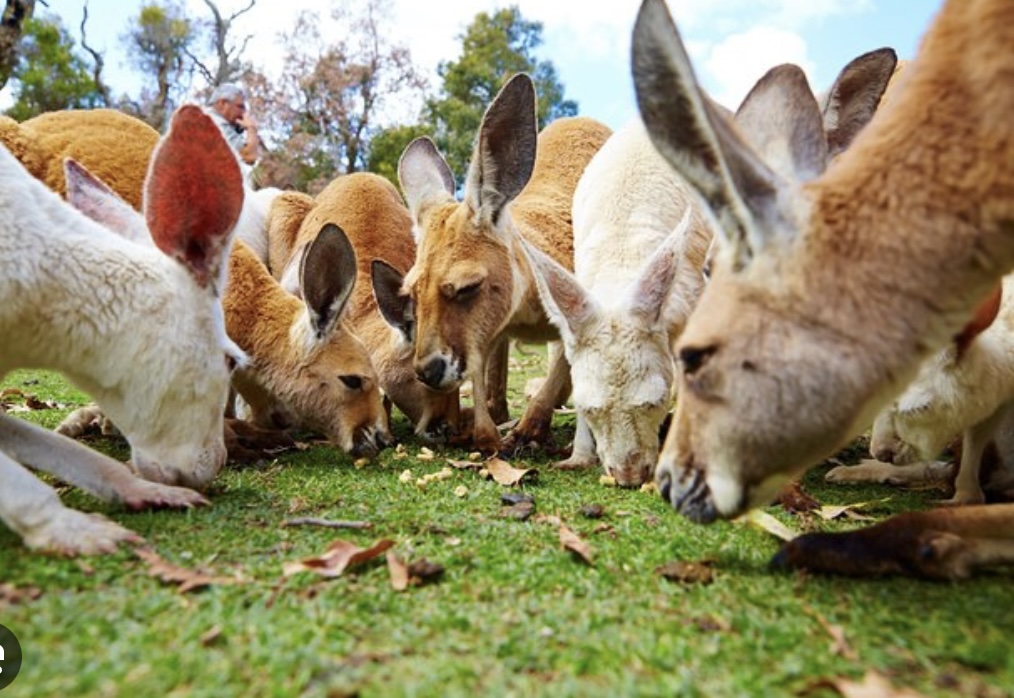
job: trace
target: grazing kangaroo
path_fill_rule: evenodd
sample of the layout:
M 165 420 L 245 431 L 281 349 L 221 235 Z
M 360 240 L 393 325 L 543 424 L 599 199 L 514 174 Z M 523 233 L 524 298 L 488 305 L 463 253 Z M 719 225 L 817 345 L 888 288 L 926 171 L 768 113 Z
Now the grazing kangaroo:
M 817 104 L 807 90 L 786 97 L 794 102 L 796 177 L 773 171 L 702 94 L 664 0 L 643 0 L 633 35 L 633 71 L 641 114 L 659 151 L 694 185 L 717 222 L 723 242 L 712 277 L 679 342 L 680 402 L 658 466 L 657 481 L 664 499 L 698 523 L 733 517 L 769 501 L 783 483 L 833 452 L 872 422 L 877 412 L 913 378 L 921 361 L 959 332 L 975 308 L 1014 265 L 1014 93 L 1009 77 L 1014 73 L 1014 5 L 1004 0 L 951 0 L 945 4 L 906 71 L 904 87 L 822 176 L 812 177 L 827 157 Z M 978 564 L 1014 557 L 1014 506 L 996 505 L 902 517 L 876 530 L 894 532 L 894 543 L 881 549 L 898 558 L 932 559 L 925 572 L 960 577 Z M 791 543 L 783 560 L 821 567 L 815 546 L 852 546 L 808 538 Z M 858 571 L 857 557 L 842 554 L 843 570 Z M 959 543 L 935 548 L 933 540 Z
M 416 261 L 404 278 L 403 290 L 415 313 L 414 366 L 419 379 L 435 390 L 456 391 L 466 378 L 472 381 L 474 409 L 473 441 L 478 449 L 492 453 L 501 449 L 500 437 L 488 403 L 492 401 L 497 418 L 506 418 L 507 339 L 513 336 L 540 342 L 559 340 L 558 331 L 547 320 L 521 244 L 522 238 L 572 269 L 573 243 L 571 208 L 574 190 L 586 165 L 611 133 L 607 127 L 591 119 L 579 117 L 557 119 L 537 135 L 536 98 L 532 78 L 520 73 L 507 82 L 486 110 L 480 128 L 461 203 L 454 198 L 454 176 L 430 139 L 423 137 L 410 143 L 399 162 L 399 178 L 415 224 L 419 246 Z M 550 366 L 549 375 L 504 446 L 504 450 L 548 439 L 553 408 L 569 394 L 569 368 L 561 351 Z
M 187 507 L 207 502 L 195 491 L 167 485 L 207 486 L 226 461 L 222 419 L 230 380 L 229 363 L 244 357 L 227 338 L 220 300 L 233 229 L 242 205 L 243 191 L 238 165 L 216 126 L 196 107 L 179 108 L 151 160 L 144 196 L 145 219 L 155 244 L 137 244 L 81 214 L 29 174 L 6 149 L 0 148 L 0 316 L 0 375 L 16 368 L 43 368 L 60 371 L 97 401 L 130 442 L 134 471 L 71 440 L 0 413 L 0 518 L 31 547 L 67 554 L 108 552 L 137 535 L 102 517 L 86 515 L 63 506 L 54 490 L 29 473 L 23 466 L 46 471 L 101 498 L 135 508 L 154 506 Z

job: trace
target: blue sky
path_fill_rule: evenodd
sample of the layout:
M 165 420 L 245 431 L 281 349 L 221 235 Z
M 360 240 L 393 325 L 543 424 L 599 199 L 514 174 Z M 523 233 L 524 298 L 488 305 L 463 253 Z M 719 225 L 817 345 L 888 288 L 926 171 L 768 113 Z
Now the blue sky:
M 829 85 L 842 66 L 857 55 L 882 46 L 893 46 L 901 58 L 913 58 L 920 39 L 942 0 L 667 0 L 689 49 L 699 77 L 715 99 L 733 108 L 766 69 L 781 62 L 796 62 L 805 70 L 817 92 Z M 600 119 L 615 129 L 636 113 L 629 63 L 630 33 L 640 0 L 392 0 L 392 38 L 408 46 L 417 65 L 435 78 L 436 63 L 456 58 L 461 45 L 457 38 L 476 13 L 516 3 L 525 19 L 542 21 L 544 43 L 537 55 L 554 62 L 568 98 L 578 101 L 580 113 Z M 89 43 L 107 52 L 106 78 L 117 90 L 136 91 L 137 79 L 126 69 L 119 45 L 129 17 L 136 15 L 142 0 L 90 0 Z M 236 29 L 253 36 L 246 55 L 256 63 L 268 66 L 278 63 L 277 33 L 287 25 L 277 14 L 283 5 L 291 15 L 298 8 L 320 9 L 324 34 L 341 31 L 339 25 L 327 19 L 328 0 L 259 0 L 253 10 L 244 16 Z M 49 12 L 59 15 L 76 36 L 84 0 L 48 0 Z M 227 13 L 244 6 L 248 0 L 216 0 L 219 7 Z M 183 0 L 197 16 L 209 13 L 202 0 Z

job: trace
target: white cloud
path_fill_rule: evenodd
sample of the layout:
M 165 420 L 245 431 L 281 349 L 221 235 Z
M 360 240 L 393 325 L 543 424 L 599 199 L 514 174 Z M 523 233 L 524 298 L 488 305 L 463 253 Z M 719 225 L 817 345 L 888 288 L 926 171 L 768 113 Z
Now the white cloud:
M 758 26 L 744 32 L 733 34 L 704 50 L 699 49 L 699 78 L 711 94 L 712 98 L 734 110 L 740 103 L 757 80 L 770 68 L 781 63 L 794 63 L 800 66 L 810 79 L 814 67 L 807 55 L 806 41 L 800 36 L 789 31 L 768 26 Z

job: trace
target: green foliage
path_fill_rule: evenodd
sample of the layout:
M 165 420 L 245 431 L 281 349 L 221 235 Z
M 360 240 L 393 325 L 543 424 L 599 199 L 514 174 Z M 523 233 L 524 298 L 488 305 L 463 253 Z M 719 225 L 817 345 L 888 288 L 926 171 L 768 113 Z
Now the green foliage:
M 101 105 L 101 97 L 82 57 L 76 53 L 73 39 L 56 16 L 43 16 L 26 22 L 17 62 L 13 71 L 12 91 L 16 101 L 5 113 L 20 122 L 44 112 L 75 108 L 90 108 Z
M 471 155 L 475 136 L 486 108 L 505 81 L 518 72 L 526 72 L 533 78 L 536 87 L 540 127 L 561 116 L 570 116 L 577 113 L 577 102 L 564 99 L 564 89 L 558 80 L 555 68 L 551 62 L 538 60 L 533 53 L 542 44 L 542 23 L 524 20 L 516 5 L 490 13 L 482 12 L 478 14 L 462 38 L 463 53 L 457 61 L 442 62 L 437 72 L 444 81 L 440 97 L 429 99 L 424 109 L 424 121 L 433 126 L 437 144 L 459 182 L 463 181 Z
M 128 48 L 130 56 L 141 70 L 148 73 L 157 73 L 163 70 L 181 70 L 185 57 L 184 50 L 194 38 L 191 20 L 184 15 L 182 7 L 169 3 L 162 5 L 153 3 L 142 6 L 136 20 L 136 24 L 128 33 L 129 43 Z
M 195 25 L 185 12 L 182 6 L 174 2 L 159 3 L 153 2 L 142 6 L 126 36 L 128 56 L 147 78 L 154 81 L 154 86 L 146 86 L 138 109 L 139 115 L 155 127 L 160 128 L 166 123 L 173 96 L 184 94 L 186 88 L 182 80 L 188 65 L 187 55 L 197 36 Z
M 369 145 L 368 170 L 386 178 L 400 189 L 397 170 L 399 160 L 406 147 L 416 138 L 422 136 L 432 136 L 432 129 L 424 125 L 401 125 L 379 131 L 371 140 Z

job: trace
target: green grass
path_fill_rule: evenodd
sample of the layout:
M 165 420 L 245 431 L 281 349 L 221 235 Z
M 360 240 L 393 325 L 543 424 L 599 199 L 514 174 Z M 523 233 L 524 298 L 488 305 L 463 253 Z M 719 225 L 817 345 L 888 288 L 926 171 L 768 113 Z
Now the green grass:
M 538 479 L 523 488 L 535 497 L 537 512 L 557 515 L 593 547 L 594 565 L 583 564 L 561 548 L 554 525 L 501 518 L 500 486 L 466 470 L 421 490 L 398 479 L 406 467 L 418 476 L 442 469 L 445 457 L 464 458 L 464 451 L 440 450 L 432 462 L 416 459 L 421 445 L 400 420 L 394 425 L 409 455 L 398 459 L 392 449 L 364 468 L 355 468 L 350 457 L 323 446 L 286 454 L 262 466 L 228 469 L 211 489 L 212 507 L 188 512 L 122 513 L 72 489 L 61 489 L 64 500 L 78 509 L 102 512 L 138 532 L 169 562 L 243 580 L 185 594 L 149 575 L 146 565 L 127 551 L 103 558 L 61 559 L 28 552 L 15 535 L 0 526 L 0 582 L 42 590 L 36 600 L 0 604 L 0 622 L 18 634 L 26 658 L 21 674 L 3 695 L 16 696 L 609 696 L 836 696 L 827 680 L 861 677 L 869 668 L 928 696 L 1008 696 L 1014 685 L 1014 614 L 1010 614 L 1010 575 L 990 573 L 956 585 L 895 578 L 863 581 L 770 573 L 765 567 L 778 542 L 766 533 L 740 524 L 692 525 L 669 510 L 655 494 L 602 487 L 598 471 L 556 472 L 545 457 L 514 462 L 539 469 Z M 389 537 L 401 557 L 437 561 L 447 569 L 439 582 L 393 592 L 383 561 L 366 564 L 330 581 L 304 574 L 283 578 L 282 563 L 319 553 L 339 536 L 363 545 Z M 826 504 L 885 499 L 872 510 L 878 518 L 906 509 L 925 507 L 936 493 L 906 493 L 883 487 L 837 488 L 823 484 L 824 465 L 806 477 L 804 488 Z M 3 382 L 68 407 L 15 414 L 51 426 L 85 397 L 49 373 L 17 371 Z M 669 561 L 713 560 L 714 583 L 683 585 L 665 580 L 654 570 Z M 279 525 L 292 516 L 369 520 L 372 530 L 352 531 Z M 802 521 L 772 507 L 769 512 L 796 528 L 844 528 L 851 524 Z M 854 656 L 835 654 L 826 624 L 841 629 Z M 96 438 L 91 445 L 122 458 L 123 443 Z M 572 416 L 559 415 L 557 439 L 563 444 L 572 432 Z M 597 502 L 606 509 L 599 521 L 582 517 L 580 507 Z M 524 369 L 537 372 L 539 361 L 523 358 Z M 513 410 L 520 409 L 516 371 Z

